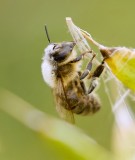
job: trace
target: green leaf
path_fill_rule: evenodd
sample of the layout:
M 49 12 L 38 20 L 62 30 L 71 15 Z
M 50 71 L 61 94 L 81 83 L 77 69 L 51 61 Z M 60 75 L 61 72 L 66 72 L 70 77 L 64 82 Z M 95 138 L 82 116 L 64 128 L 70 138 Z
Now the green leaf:
M 107 56 L 108 54 L 108 58 L 105 61 L 108 65 L 113 74 L 126 86 L 134 91 L 135 91 L 135 50 L 126 48 L 127 47 L 118 47 L 110 48 L 104 47 L 104 49 L 100 49 L 101 53 L 104 55 L 105 52 Z

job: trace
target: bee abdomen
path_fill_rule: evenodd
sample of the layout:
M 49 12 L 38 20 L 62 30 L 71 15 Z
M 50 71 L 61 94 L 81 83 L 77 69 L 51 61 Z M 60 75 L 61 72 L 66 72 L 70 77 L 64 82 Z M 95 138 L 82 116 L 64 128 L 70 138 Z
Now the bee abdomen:
M 98 99 L 92 94 L 85 96 L 80 99 L 77 105 L 72 108 L 72 111 L 77 114 L 84 115 L 84 116 L 86 115 L 90 115 L 97 112 L 101 107 L 101 105 Z

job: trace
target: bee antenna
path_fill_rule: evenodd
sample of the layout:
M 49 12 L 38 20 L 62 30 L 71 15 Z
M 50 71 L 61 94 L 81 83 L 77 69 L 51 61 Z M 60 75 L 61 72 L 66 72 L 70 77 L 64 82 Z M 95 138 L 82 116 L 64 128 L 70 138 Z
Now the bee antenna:
M 49 44 L 51 42 L 50 39 L 47 28 L 47 25 L 45 25 L 45 31 Z

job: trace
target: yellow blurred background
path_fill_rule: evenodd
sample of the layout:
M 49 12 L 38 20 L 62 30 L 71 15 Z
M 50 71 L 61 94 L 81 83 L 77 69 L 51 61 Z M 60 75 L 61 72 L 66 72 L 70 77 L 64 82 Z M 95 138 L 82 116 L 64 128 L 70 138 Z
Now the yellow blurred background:
M 135 11 L 134 7 L 135 5 L 135 0 L 115 0 L 111 1 L 107 0 L 86 0 L 82 1 L 76 0 L 56 0 L 58 1 L 49 0 L 4 0 L 0 2 L 0 70 L 0 86 L 9 90 L 42 111 L 52 115 L 58 117 L 56 112 L 52 94 L 50 89 L 44 82 L 41 73 L 41 59 L 43 55 L 44 48 L 48 45 L 44 29 L 44 25 L 47 24 L 51 41 L 54 42 L 68 41 L 72 40 L 65 21 L 65 17 L 72 17 L 72 18 L 76 25 L 90 32 L 97 41 L 107 46 L 120 46 L 135 47 L 134 41 L 135 23 L 134 19 Z M 41 137 L 24 126 L 0 110 L 0 160 L 30 160 L 55 159 L 60 159 L 59 154 L 54 150 L 57 145 L 53 146 L 47 141 L 43 141 L 42 137 Z M 98 92 L 102 102 L 102 108 L 99 113 L 89 117 L 84 117 L 76 116 L 77 122 L 77 126 L 81 128 L 101 145 L 109 150 L 111 149 L 111 144 L 112 129 L 114 120 L 110 105 L 103 87 L 102 85 L 101 88 Z

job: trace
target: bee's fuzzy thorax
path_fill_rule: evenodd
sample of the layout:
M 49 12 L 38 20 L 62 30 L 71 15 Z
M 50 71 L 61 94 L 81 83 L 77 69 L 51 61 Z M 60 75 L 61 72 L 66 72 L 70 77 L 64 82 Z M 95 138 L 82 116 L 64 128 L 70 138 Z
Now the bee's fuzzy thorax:
M 46 83 L 52 88 L 54 87 L 54 82 L 55 84 L 54 80 L 55 81 L 54 71 L 53 70 L 53 66 L 48 62 L 50 61 L 44 60 L 41 66 L 42 72 L 43 77 Z
M 55 61 L 53 57 L 50 55 L 52 54 L 54 50 L 53 49 L 55 44 L 51 43 L 53 44 L 49 44 L 47 48 L 45 48 L 44 52 L 43 61 L 41 67 L 42 73 L 44 80 L 51 88 L 56 88 L 54 87 L 58 85 L 56 84 L 57 76 L 57 70 L 59 70 L 61 68 L 62 73 L 66 73 L 62 75 L 65 76 L 62 78 L 66 79 L 66 81 L 65 85 L 73 78 L 74 78 L 77 73 L 78 70 L 80 70 L 80 62 L 79 62 L 75 64 L 71 64 L 71 66 L 67 65 L 69 66 L 65 65 L 70 61 L 75 58 L 77 53 L 73 50 L 69 57 L 64 61 L 63 62 L 59 62 L 59 63 Z M 67 70 L 69 71 L 64 71 Z M 70 74 L 65 74 L 68 73 Z M 71 68 L 71 72 L 70 70 Z
M 53 50 L 54 45 L 53 44 L 49 44 L 47 48 L 45 48 L 44 53 L 44 55 L 42 59 L 43 59 L 42 66 L 41 64 L 41 69 L 44 81 L 52 88 L 54 88 L 55 80 L 54 70 L 56 67 L 54 63 L 54 61 L 52 57 L 50 56 Z

